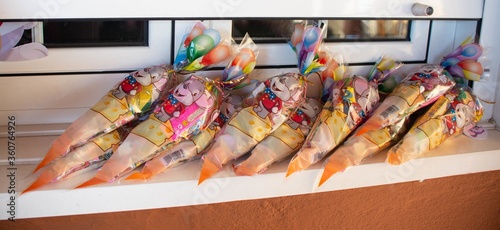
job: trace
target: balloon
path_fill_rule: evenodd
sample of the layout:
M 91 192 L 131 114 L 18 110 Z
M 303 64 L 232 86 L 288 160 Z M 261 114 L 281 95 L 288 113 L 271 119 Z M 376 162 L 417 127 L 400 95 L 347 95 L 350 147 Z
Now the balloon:
M 304 26 L 303 24 L 296 24 L 295 27 L 295 29 L 291 37 L 291 41 L 290 42 L 293 47 L 294 47 L 301 42 L 303 38 Z M 298 48 L 297 50 L 299 50 Z
M 311 27 L 313 28 L 308 28 L 305 32 L 303 42 L 303 46 L 306 51 L 311 52 L 315 51 L 317 47 L 317 43 L 320 41 L 320 37 L 319 32 L 320 34 L 320 29 L 316 27 Z
M 441 66 L 445 67 L 452 66 L 456 65 L 459 61 L 460 63 L 460 60 L 456 58 L 448 58 L 444 60 L 441 64 Z
M 249 48 L 245 48 L 240 51 L 240 52 L 233 60 L 231 64 L 233 66 L 239 66 L 243 68 L 245 68 L 249 63 L 254 62 L 255 62 L 255 56 L 254 52 L 250 49 Z
M 480 80 L 480 78 L 483 72 L 483 68 L 481 64 L 475 61 L 468 59 L 470 60 L 465 60 L 458 63 L 458 66 L 462 68 L 464 77 L 469 80 L 473 80 L 475 81 Z
M 219 32 L 217 30 L 213 29 L 207 29 L 203 31 L 203 34 L 210 36 L 213 40 L 214 41 L 214 45 L 216 45 L 220 42 L 221 38 L 221 36 Z
M 214 48 L 203 57 L 200 63 L 200 64 L 205 65 L 209 65 L 221 62 L 229 56 L 230 56 L 230 48 L 228 45 L 220 44 Z M 203 35 L 206 36 L 208 35 Z
M 189 45 L 187 49 L 187 57 L 190 62 L 191 62 L 204 55 L 214 47 L 214 42 L 213 40 L 210 36 L 203 34 L 194 38 Z
M 448 72 L 454 77 L 459 78 L 465 78 L 465 76 L 464 76 L 462 68 L 459 67 L 459 66 L 453 65 L 455 66 L 451 66 L 447 68 Z
M 232 80 L 233 78 L 243 74 L 242 68 L 239 66 L 232 66 L 228 68 L 230 69 L 224 70 L 223 77 L 224 75 L 224 81 L 228 80 Z
M 462 56 L 463 56 L 462 60 L 466 58 L 469 59 L 477 60 L 482 53 L 480 46 L 474 43 L 475 44 L 469 44 L 462 47 Z
M 192 40 L 196 37 L 203 34 L 203 29 L 204 31 L 205 27 L 203 24 L 199 23 L 197 23 L 193 28 L 189 34 L 185 39 L 184 42 L 184 46 L 187 47 Z

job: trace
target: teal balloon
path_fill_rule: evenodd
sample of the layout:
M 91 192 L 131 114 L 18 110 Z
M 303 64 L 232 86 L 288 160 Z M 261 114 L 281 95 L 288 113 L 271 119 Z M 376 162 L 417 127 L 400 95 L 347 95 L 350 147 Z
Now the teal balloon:
M 210 51 L 215 45 L 214 40 L 208 35 L 203 34 L 194 38 L 191 42 L 187 48 L 187 57 L 190 62 L 191 62 L 204 55 Z

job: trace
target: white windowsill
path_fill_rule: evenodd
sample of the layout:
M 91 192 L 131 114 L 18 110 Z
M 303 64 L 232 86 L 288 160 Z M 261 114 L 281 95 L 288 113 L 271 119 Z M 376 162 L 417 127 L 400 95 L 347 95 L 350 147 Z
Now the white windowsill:
M 184 164 L 161 175 L 146 183 L 125 181 L 120 184 L 116 183 L 75 190 L 67 189 L 78 185 L 91 177 L 93 172 L 78 175 L 62 182 L 50 185 L 41 190 L 15 196 L 16 208 L 16 219 L 125 211 L 184 206 L 295 195 L 347 189 L 414 181 L 423 181 L 427 179 L 495 170 L 500 170 L 500 131 L 490 128 L 488 140 L 484 141 L 476 141 L 463 136 L 456 137 L 443 143 L 444 144 L 430 153 L 438 156 L 419 159 L 398 167 L 385 164 L 385 152 L 368 159 L 362 165 L 349 168 L 346 172 L 335 175 L 320 188 L 316 188 L 321 172 L 321 165 L 316 165 L 309 169 L 291 176 L 285 180 L 287 161 L 276 165 L 261 175 L 251 177 L 234 175 L 228 168 L 197 187 L 197 181 L 201 164 L 198 160 Z M 58 133 L 67 126 L 66 125 L 42 125 L 18 128 L 16 142 L 18 154 L 16 176 L 16 191 L 21 191 L 35 178 L 28 176 L 39 159 L 48 148 L 51 140 L 55 139 L 54 132 Z M 0 213 L 1 220 L 11 217 L 6 213 L 11 196 L 7 192 L 9 180 L 1 180 L 0 201 L 3 209 Z M 4 178 L 8 171 L 3 155 L 0 174 Z M 0 134 L 0 147 L 7 149 L 5 134 Z M 30 133 L 25 129 L 38 130 Z

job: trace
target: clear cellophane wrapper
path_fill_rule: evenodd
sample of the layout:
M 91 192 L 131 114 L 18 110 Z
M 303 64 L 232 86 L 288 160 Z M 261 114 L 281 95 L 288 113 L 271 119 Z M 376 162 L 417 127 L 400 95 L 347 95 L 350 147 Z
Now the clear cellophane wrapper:
M 483 108 L 477 97 L 472 93 L 472 89 L 466 86 L 458 86 L 453 88 L 450 92 L 441 97 L 431 106 L 427 112 L 417 120 L 408 133 L 404 136 L 402 140 L 392 147 L 387 154 L 387 162 L 396 165 L 403 163 L 422 156 L 430 150 L 435 148 L 451 136 L 457 135 L 463 133 L 463 130 L 473 128 L 477 122 L 481 119 L 483 112 Z
M 289 73 L 272 77 L 262 83 L 247 97 L 243 101 L 241 110 L 237 111 L 229 120 L 218 134 L 213 142 L 209 147 L 203 157 L 203 164 L 199 182 L 200 183 L 222 169 L 225 164 L 244 155 L 271 133 L 283 124 L 287 120 L 289 115 L 305 100 L 306 86 L 306 81 L 301 75 Z
M 250 37 L 246 34 L 236 51 L 234 56 L 223 71 L 221 78 L 215 80 L 213 83 L 225 89 L 227 89 L 223 101 L 218 109 L 219 113 L 206 129 L 194 130 L 195 135 L 185 138 L 179 142 L 168 146 L 168 148 L 163 148 L 156 156 L 146 163 L 141 172 L 136 172 L 129 176 L 128 179 L 147 179 L 183 162 L 196 158 L 213 140 L 216 134 L 220 131 L 221 127 L 225 124 L 235 111 L 237 107 L 241 106 L 242 98 L 236 95 L 231 95 L 231 90 L 238 87 L 244 87 L 248 85 L 245 81 L 248 75 L 254 69 L 257 59 L 259 53 L 255 44 Z
M 236 174 L 243 175 L 253 175 L 262 172 L 271 165 L 289 156 L 300 148 L 311 128 L 312 124 L 322 107 L 321 102 L 315 98 L 306 98 L 306 101 L 295 111 L 290 115 L 289 119 L 263 140 L 251 151 L 251 156 L 235 167 Z
M 92 107 L 68 127 L 63 134 L 54 141 L 46 155 L 35 171 L 41 168 L 60 156 L 64 156 L 73 149 L 78 147 L 93 139 L 124 125 L 135 119 L 141 114 L 147 113 L 151 110 L 154 103 L 160 95 L 161 91 L 174 85 L 176 81 L 176 75 L 172 72 L 172 68 L 167 65 L 162 65 L 158 66 L 154 66 L 133 72 L 120 82 Z
M 336 59 L 342 60 L 341 56 L 332 59 L 328 53 L 322 51 L 319 56 L 319 60 L 328 60 L 323 62 L 327 62 L 326 68 L 321 72 L 316 72 L 312 73 L 307 76 L 308 84 L 306 101 L 296 111 L 292 113 L 287 121 L 262 141 L 252 150 L 249 158 L 237 165 L 234 169 L 237 175 L 252 175 L 263 172 L 272 165 L 281 161 L 296 152 L 302 145 L 323 105 L 322 101 L 317 98 L 328 98 L 331 92 L 330 87 L 335 81 L 339 81 L 343 79 L 345 75 L 348 75 L 348 68 Z M 323 92 L 318 95 L 318 91 Z
M 196 135 L 181 141 L 173 147 L 163 150 L 155 157 L 146 163 L 140 172 L 136 172 L 130 175 L 127 179 L 148 179 L 182 163 L 198 158 L 202 152 L 213 140 L 222 127 L 241 104 L 242 100 L 242 97 L 235 95 L 228 95 L 223 100 L 219 114 L 215 120 L 205 129 L 201 131 Z
M 410 74 L 399 84 L 396 87 L 377 108 L 372 115 L 360 128 L 356 135 L 360 135 L 371 130 L 377 129 L 381 129 L 394 123 L 413 113 L 419 109 L 436 101 L 441 96 L 450 90 L 455 84 L 453 80 L 441 66 L 433 65 L 424 65 L 415 72 Z
M 360 164 L 362 160 L 375 154 L 389 147 L 393 144 L 398 141 L 407 129 L 409 124 L 409 116 L 393 124 L 377 130 L 371 130 L 359 136 L 354 135 L 350 137 L 325 160 L 323 173 L 319 185 L 321 185 L 333 175 L 338 172 L 342 172 L 349 167 Z
M 47 184 L 57 182 L 62 180 L 77 172 L 87 169 L 94 169 L 99 167 L 109 159 L 116 149 L 127 136 L 131 129 L 139 122 L 133 122 L 128 124 L 96 138 L 71 151 L 63 157 L 61 157 L 51 163 L 39 171 L 37 178 L 23 193 L 34 190 Z
M 185 138 L 188 138 L 208 126 L 219 114 L 219 108 L 222 98 L 222 91 L 213 81 L 192 75 L 182 83 L 178 85 L 162 96 L 162 102 L 155 107 L 154 111 L 149 117 L 134 128 L 128 136 L 117 149 L 111 158 L 99 170 L 93 179 L 92 179 L 78 187 L 83 187 L 104 182 L 111 182 L 134 169 L 138 166 L 151 159 L 161 151 L 170 147 Z
M 311 165 L 318 162 L 343 141 L 371 112 L 373 108 L 378 102 L 379 98 L 376 84 L 368 82 L 366 78 L 357 76 L 333 83 L 332 93 L 330 97 L 323 107 L 303 145 L 292 159 L 288 167 L 287 176 L 295 172 L 305 169 Z

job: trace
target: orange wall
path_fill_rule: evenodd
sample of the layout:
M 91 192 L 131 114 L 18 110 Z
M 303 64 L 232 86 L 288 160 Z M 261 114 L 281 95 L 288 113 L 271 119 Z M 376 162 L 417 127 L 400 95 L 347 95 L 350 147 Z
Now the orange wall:
M 0 221 L 0 229 L 122 229 L 268 229 L 312 229 L 312 227 L 324 229 L 359 229 L 363 228 L 378 229 L 500 229 L 500 171 L 489 172 L 442 178 L 423 181 L 338 191 L 286 197 L 196 206 L 162 209 L 127 212 L 18 220 L 14 223 L 7 221 Z

